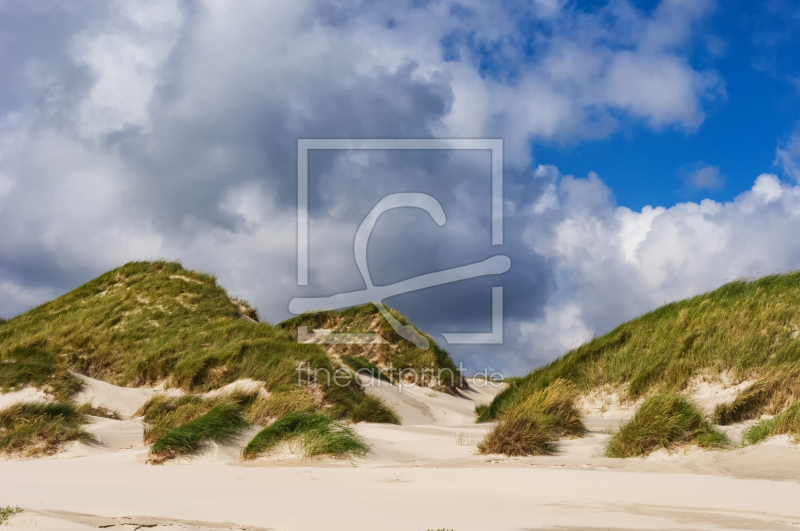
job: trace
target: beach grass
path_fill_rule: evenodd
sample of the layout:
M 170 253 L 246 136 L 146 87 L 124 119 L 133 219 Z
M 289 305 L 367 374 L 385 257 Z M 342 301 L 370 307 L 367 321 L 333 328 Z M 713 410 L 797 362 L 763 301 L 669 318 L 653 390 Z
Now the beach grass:
M 730 444 L 726 435 L 714 427 L 703 414 L 697 405 L 683 395 L 673 393 L 655 395 L 647 398 L 637 410 L 632 419 L 622 425 L 618 431 L 614 433 L 609 441 L 605 451 L 606 457 L 624 458 L 645 456 L 658 449 L 671 450 L 681 445 L 693 444 L 705 448 L 724 448 Z
M 256 425 L 264 426 L 272 420 L 283 416 L 292 412 L 310 412 L 315 410 L 316 406 L 313 398 L 305 388 L 298 387 L 276 390 L 266 398 L 257 400 L 246 411 L 246 416 L 249 422 Z
M 770 370 L 755 382 L 739 393 L 733 401 L 715 406 L 715 422 L 721 425 L 726 425 L 758 418 L 765 414 L 774 414 L 784 409 L 785 405 L 797 402 L 800 398 L 800 366 L 796 364 L 786 364 Z
M 742 443 L 746 445 L 758 444 L 770 437 L 787 434 L 792 435 L 795 443 L 800 442 L 800 403 L 791 406 L 777 415 L 770 419 L 764 419 L 749 427 L 743 434 Z
M 23 509 L 17 506 L 16 507 L 8 506 L 4 507 L 0 506 L 0 525 L 4 525 L 8 522 L 10 518 L 16 514 L 23 512 Z
M 351 411 L 350 417 L 350 421 L 354 423 L 364 422 L 381 423 L 386 423 L 400 425 L 402 420 L 397 413 L 389 406 L 385 402 L 382 398 L 367 395 L 355 409 Z
M 143 440 L 147 444 L 153 443 L 180 426 L 197 418 L 211 409 L 212 405 L 197 394 L 190 394 L 172 397 L 160 393 L 155 395 L 143 405 L 135 415 L 142 417 L 144 428 Z
M 65 443 L 73 441 L 90 442 L 94 438 L 83 428 L 88 422 L 75 405 L 67 402 L 52 401 L 50 402 L 19 402 L 0 410 L 0 452 L 10 455 L 29 457 L 36 457 L 53 454 L 59 451 Z
M 28 386 L 33 386 L 51 394 L 58 399 L 65 400 L 82 388 L 82 380 L 69 373 L 66 367 L 51 353 L 37 346 L 17 346 L 5 352 L 0 351 L 0 387 L 3 393 L 16 390 Z
M 483 454 L 503 454 L 511 456 L 527 456 L 544 455 L 553 451 L 554 445 L 552 441 L 565 436 L 581 436 L 585 431 L 585 427 L 581 419 L 581 415 L 575 404 L 579 392 L 572 383 L 559 379 L 547 387 L 526 396 L 504 411 L 497 423 L 478 446 L 479 452 Z
M 342 310 L 309 312 L 280 323 L 279 328 L 294 332 L 300 326 L 305 326 L 311 329 L 328 329 L 335 333 L 377 333 L 388 342 L 384 344 L 369 345 L 377 358 L 377 364 L 369 361 L 363 367 L 368 370 L 380 370 L 378 365 L 397 371 L 408 369 L 415 371 L 419 375 L 434 375 L 438 383 L 434 386 L 443 392 L 453 393 L 455 389 L 463 389 L 466 383 L 448 352 L 444 349 L 429 335 L 417 329 L 429 342 L 429 348 L 425 351 L 398 335 L 388 322 L 382 317 L 375 305 L 371 303 Z M 344 362 L 345 357 L 360 367 L 363 362 L 363 345 L 336 345 L 334 349 Z M 411 325 L 407 318 L 392 308 L 386 308 L 400 324 L 406 326 Z M 382 373 L 388 381 L 389 376 Z
M 150 451 L 151 458 L 150 462 L 158 464 L 170 459 L 191 456 L 200 450 L 207 444 L 213 442 L 224 444 L 236 438 L 249 424 L 243 415 L 241 406 L 231 401 L 223 401 L 213 406 L 210 410 L 170 431 L 155 441 Z
M 368 452 L 369 448 L 363 440 L 355 431 L 323 414 L 316 412 L 292 412 L 280 418 L 276 422 L 260 431 L 247 445 L 242 452 L 242 459 L 249 460 L 272 453 L 283 444 L 295 443 L 305 458 L 324 456 L 343 458 L 361 456 Z

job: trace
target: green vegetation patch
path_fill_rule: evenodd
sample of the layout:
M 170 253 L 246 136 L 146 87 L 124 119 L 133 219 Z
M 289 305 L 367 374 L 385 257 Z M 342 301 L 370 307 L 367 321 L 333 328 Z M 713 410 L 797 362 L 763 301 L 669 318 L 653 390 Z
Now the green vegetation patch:
M 38 457 L 44 455 L 51 455 L 59 451 L 65 443 L 72 441 L 89 442 L 94 438 L 82 428 L 88 422 L 73 404 L 66 402 L 20 402 L 0 410 L 0 452 L 27 457 Z
M 670 450 L 680 445 L 693 444 L 706 448 L 722 448 L 730 445 L 727 436 L 712 426 L 694 402 L 678 393 L 654 395 L 645 400 L 636 412 L 633 418 L 626 423 L 611 437 L 605 452 L 606 457 L 624 458 L 645 456 L 660 448 Z
M 150 463 L 159 464 L 171 459 L 182 456 L 189 456 L 199 451 L 206 444 L 212 442 L 223 444 L 227 443 L 238 436 L 249 425 L 242 413 L 242 408 L 234 402 L 221 402 L 200 416 L 170 431 L 154 443 L 150 452 L 151 457 Z
M 16 390 L 30 385 L 49 393 L 62 400 L 68 400 L 70 396 L 82 387 L 82 381 L 68 372 L 63 364 L 53 355 L 44 349 L 34 346 L 17 346 L 6 352 L 0 351 L 0 387 L 3 393 Z
M 774 275 L 751 281 L 740 280 L 729 283 L 714 291 L 669 304 L 623 324 L 607 334 L 593 339 L 545 366 L 536 369 L 520 381 L 512 384 L 495 398 L 486 417 L 494 419 L 520 395 L 526 395 L 544 388 L 559 378 L 573 382 L 581 392 L 588 392 L 605 385 L 622 390 L 625 398 L 632 400 L 656 393 L 669 393 L 684 390 L 694 375 L 709 373 L 713 375 L 729 374 L 740 381 L 757 376 L 764 376 L 789 366 L 800 367 L 800 271 L 788 274 Z M 778 401 L 773 405 L 779 410 L 789 404 Z M 758 407 L 747 414 L 759 416 Z
M 771 371 L 754 383 L 743 390 L 732 402 L 718 405 L 715 409 L 715 420 L 718 424 L 725 425 L 757 418 L 764 414 L 774 414 L 783 409 L 785 404 L 796 402 L 800 399 L 800 366 L 793 364 L 787 364 Z
M 144 425 L 143 439 L 145 444 L 150 444 L 160 439 L 176 428 L 199 417 L 211 409 L 214 405 L 197 395 L 191 394 L 174 397 L 170 397 L 159 393 L 155 395 L 142 406 L 135 416 L 142 416 Z
M 315 403 L 313 398 L 305 388 L 296 387 L 274 391 L 267 398 L 256 400 L 246 412 L 246 416 L 251 423 L 256 425 L 265 426 L 272 420 L 283 416 L 292 412 L 311 412 L 315 410 Z
M 152 443 L 160 439 L 173 430 L 200 417 L 217 405 L 227 403 L 234 404 L 242 410 L 242 414 L 250 421 L 252 411 L 259 403 L 259 394 L 257 390 L 245 391 L 235 389 L 230 392 L 220 394 L 211 398 L 206 398 L 200 395 L 192 394 L 176 396 L 170 396 L 160 393 L 156 394 L 139 409 L 134 416 L 141 416 L 145 426 L 143 439 L 146 444 Z
M 554 448 L 553 440 L 566 436 L 580 436 L 585 430 L 579 410 L 574 406 L 578 393 L 577 388 L 569 382 L 560 378 L 544 389 L 534 392 L 513 404 L 502 414 L 497 424 L 478 445 L 479 452 L 485 454 L 503 454 L 511 456 L 525 456 L 542 455 L 552 452 Z
M 364 422 L 381 423 L 387 423 L 401 425 L 401 420 L 398 414 L 380 398 L 367 395 L 355 409 L 351 411 L 350 417 L 350 421 L 354 423 Z
M 747 429 L 743 435 L 743 444 L 756 444 L 763 441 L 769 437 L 786 434 L 792 435 L 795 443 L 800 443 L 800 403 L 791 406 L 771 419 L 765 419 L 760 421 Z
M 15 507 L 7 506 L 5 507 L 0 507 L 0 525 L 4 525 L 8 522 L 10 518 L 16 514 L 23 512 L 24 510 L 19 507 Z
M 341 458 L 354 457 L 366 454 L 370 449 L 360 436 L 353 430 L 321 413 L 294 412 L 286 415 L 257 434 L 244 449 L 242 455 L 246 461 L 274 452 L 281 445 L 287 443 L 296 443 L 305 457 L 326 456 Z

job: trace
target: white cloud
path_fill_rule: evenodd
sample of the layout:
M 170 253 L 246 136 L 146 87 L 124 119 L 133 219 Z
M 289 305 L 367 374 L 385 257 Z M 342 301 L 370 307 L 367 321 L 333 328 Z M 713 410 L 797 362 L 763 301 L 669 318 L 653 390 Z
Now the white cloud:
M 541 320 L 521 325 L 523 337 L 529 337 L 533 360 L 551 359 L 554 347 L 538 348 L 537 337 L 545 336 L 544 345 L 571 345 L 577 337 L 603 333 L 620 323 L 665 303 L 710 290 L 736 278 L 761 276 L 773 272 L 795 270 L 800 262 L 800 242 L 793 235 L 800 231 L 800 187 L 783 184 L 775 175 L 765 174 L 758 177 L 751 189 L 730 202 L 719 203 L 707 199 L 697 203 L 683 203 L 670 207 L 645 208 L 640 212 L 613 205 L 610 192 L 594 174 L 583 180 L 559 176 L 552 171 L 546 172 L 558 187 L 559 205 L 543 213 L 532 210 L 525 214 L 530 219 L 525 239 L 533 249 L 556 261 L 558 289 L 552 295 Z M 553 318 L 568 310 L 573 318 L 562 320 Z
M 686 173 L 685 178 L 687 186 L 691 189 L 696 191 L 703 190 L 716 190 L 724 186 L 725 180 L 724 176 L 720 172 L 719 166 L 709 166 L 699 165 L 692 170 Z
M 790 138 L 779 147 L 777 148 L 776 153 L 775 165 L 779 165 L 786 176 L 800 182 L 800 122 L 799 122 Z
M 77 129 L 82 135 L 95 136 L 116 131 L 127 126 L 146 126 L 149 121 L 148 106 L 162 74 L 161 70 L 178 38 L 183 19 L 178 1 L 146 0 L 117 0 L 110 5 L 111 15 L 107 25 L 97 32 L 93 29 L 75 37 L 73 52 L 75 63 L 89 66 L 95 79 L 91 90 L 79 108 L 76 120 Z

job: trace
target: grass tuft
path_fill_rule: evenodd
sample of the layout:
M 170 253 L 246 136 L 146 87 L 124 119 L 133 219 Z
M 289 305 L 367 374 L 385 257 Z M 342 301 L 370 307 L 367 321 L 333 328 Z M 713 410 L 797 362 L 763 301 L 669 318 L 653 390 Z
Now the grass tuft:
M 11 517 L 24 511 L 19 506 L 15 507 L 7 506 L 5 507 L 0 507 L 0 525 L 5 525 Z
M 22 388 L 29 385 L 50 393 L 58 399 L 66 400 L 83 386 L 82 381 L 68 372 L 50 352 L 35 346 L 17 346 L 0 357 L 0 387 L 4 393 Z
M 641 457 L 661 448 L 669 450 L 684 444 L 694 444 L 706 448 L 720 448 L 730 445 L 727 436 L 712 426 L 694 402 L 679 394 L 660 394 L 649 397 L 639 408 L 632 419 L 627 422 L 611 437 L 605 452 L 606 457 L 626 458 L 631 457 Z
M 249 422 L 256 425 L 265 426 L 273 419 L 281 417 L 292 412 L 309 412 L 314 411 L 316 407 L 313 397 L 303 388 L 295 388 L 293 389 L 273 392 L 270 396 L 264 399 L 257 400 L 251 407 L 246 410 L 246 415 Z
M 354 423 L 365 422 L 380 423 L 401 424 L 401 420 L 398 414 L 380 398 L 369 395 L 367 395 L 355 409 L 351 413 L 350 420 Z
M 536 418 L 511 418 L 506 420 L 501 420 L 498 424 L 477 446 L 479 453 L 484 454 L 503 454 L 509 456 L 533 456 L 550 454 L 556 447 L 551 441 L 551 437 Z
M 732 402 L 718 405 L 715 409 L 715 422 L 721 425 L 727 425 L 757 418 L 764 414 L 773 414 L 783 409 L 785 404 L 796 402 L 800 397 L 800 367 L 796 364 L 786 364 L 773 370 L 742 391 Z
M 585 430 L 580 413 L 575 406 L 578 393 L 574 385 L 564 380 L 558 379 L 549 386 L 526 397 L 511 405 L 502 415 L 498 423 L 478 446 L 478 450 L 483 454 L 498 453 L 511 456 L 542 455 L 552 452 L 554 447 L 551 441 L 564 436 L 580 436 Z
M 750 427 L 744 432 L 742 442 L 745 445 L 757 444 L 772 436 L 787 434 L 792 435 L 795 443 L 800 442 L 800 404 L 796 404 L 791 406 L 771 419 L 766 419 L 762 420 Z
M 160 393 L 155 395 L 143 405 L 134 416 L 143 416 L 144 430 L 143 439 L 145 444 L 150 444 L 160 439 L 176 428 L 199 417 L 211 409 L 212 405 L 198 395 L 191 394 L 175 397 L 169 397 Z
M 321 413 L 293 412 L 284 416 L 258 433 L 242 451 L 243 460 L 250 460 L 273 452 L 283 443 L 298 443 L 304 457 L 326 456 L 344 458 L 365 455 L 370 449 L 356 432 Z
M 475 407 L 475 413 L 477 417 L 475 422 L 477 423 L 490 422 L 492 419 L 492 415 L 491 408 L 490 404 L 480 404 Z
M 205 444 L 212 442 L 225 443 L 230 441 L 240 434 L 249 425 L 243 416 L 241 406 L 233 402 L 221 402 L 202 415 L 172 430 L 155 442 L 151 449 L 151 463 L 159 464 L 171 459 L 182 456 L 189 456 L 202 449 Z
M 112 410 L 103 406 L 94 406 L 91 402 L 87 402 L 77 408 L 78 412 L 83 415 L 87 415 L 117 420 L 122 420 L 122 416 L 116 410 Z
M 20 402 L 0 410 L 0 452 L 28 457 L 36 457 L 44 455 L 51 455 L 59 451 L 63 444 L 72 441 L 90 442 L 94 438 L 82 428 L 88 422 L 73 404 L 65 402 Z

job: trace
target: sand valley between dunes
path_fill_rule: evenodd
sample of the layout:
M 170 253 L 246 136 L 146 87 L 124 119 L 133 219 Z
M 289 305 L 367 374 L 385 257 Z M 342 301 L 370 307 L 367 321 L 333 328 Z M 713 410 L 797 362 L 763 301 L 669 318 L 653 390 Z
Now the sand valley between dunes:
M 612 459 L 601 457 L 607 433 L 633 412 L 602 396 L 583 401 L 589 435 L 562 442 L 558 454 L 546 457 L 514 458 L 476 455 L 475 445 L 491 426 L 475 424 L 473 410 L 476 404 L 488 403 L 500 388 L 474 386 L 460 398 L 418 387 L 396 388 L 385 383 L 368 387 L 368 392 L 382 396 L 403 417 L 403 425 L 360 424 L 356 427 L 373 449 L 365 458 L 351 461 L 297 459 L 290 451 L 244 464 L 239 459 L 239 448 L 215 446 L 193 460 L 154 466 L 145 464 L 148 448 L 143 445 L 141 421 L 94 418 L 90 430 L 99 442 L 93 445 L 74 444 L 55 456 L 36 460 L 0 460 L 0 505 L 19 505 L 26 510 L 10 520 L 9 529 L 82 530 L 94 529 L 253 530 L 408 530 L 449 529 L 460 531 L 551 529 L 593 530 L 610 529 L 649 530 L 716 529 L 800 530 L 800 449 L 783 437 L 745 450 L 658 452 L 645 459 Z M 111 408 L 128 417 L 157 390 L 122 388 L 88 378 L 80 399 Z M 703 384 L 696 389 L 696 397 L 706 408 L 734 392 Z M 25 390 L 0 396 L 0 405 L 41 397 L 35 392 Z

